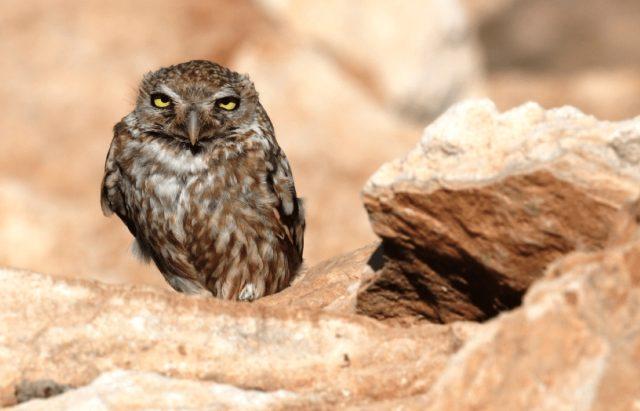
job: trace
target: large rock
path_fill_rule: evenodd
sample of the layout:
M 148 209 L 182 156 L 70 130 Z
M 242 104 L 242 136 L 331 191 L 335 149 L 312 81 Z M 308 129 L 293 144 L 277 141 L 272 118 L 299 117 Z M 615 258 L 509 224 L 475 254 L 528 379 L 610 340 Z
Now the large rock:
M 612 225 L 614 237 L 603 251 L 572 254 L 551 265 L 543 278 L 534 284 L 520 307 L 482 324 L 418 325 L 408 329 L 388 327 L 356 316 L 330 314 L 299 307 L 264 308 L 254 304 L 208 300 L 141 287 L 108 286 L 84 281 L 58 281 L 46 276 L 6 270 L 0 272 L 4 286 L 0 291 L 0 399 L 5 406 L 23 400 L 16 410 L 80 409 L 89 408 L 111 410 L 178 407 L 217 409 L 319 409 L 494 410 L 629 410 L 638 404 L 640 389 L 640 240 L 640 205 L 635 204 L 631 211 Z
M 447 368 L 429 393 L 416 403 L 416 409 L 433 410 L 487 410 L 498 409 L 521 410 L 635 410 L 640 404 L 640 287 L 640 245 L 637 221 L 640 216 L 637 206 L 633 220 L 632 241 L 616 241 L 617 246 L 591 254 L 575 253 L 552 265 L 543 281 L 534 284 L 525 299 L 523 307 L 483 326 L 481 332 L 452 357 Z
M 391 8 L 386 0 L 357 0 L 349 1 L 333 0 L 320 2 L 305 0 L 259 0 L 276 19 L 284 22 L 298 32 L 310 38 L 324 54 L 339 64 L 357 85 L 391 109 L 402 115 L 423 121 L 432 119 L 457 100 L 479 93 L 482 87 L 482 73 L 480 55 L 463 6 L 459 1 L 409 0 L 395 3 Z
M 484 320 L 520 304 L 522 296 L 533 281 L 541 276 L 548 263 L 573 250 L 594 250 L 603 247 L 609 234 L 612 221 L 621 206 L 640 193 L 640 121 L 613 123 L 601 122 L 570 107 L 546 111 L 536 104 L 528 104 L 500 115 L 489 101 L 463 103 L 451 109 L 426 130 L 419 145 L 405 157 L 385 165 L 370 179 L 364 190 L 364 201 L 375 232 L 382 238 L 385 257 L 384 267 L 361 288 L 357 303 L 358 311 L 378 318 L 408 321 L 425 318 L 439 323 L 463 319 Z
M 95 283 L 84 280 L 63 280 L 26 272 L 0 270 L 0 383 L 0 405 L 7 405 L 34 397 L 50 395 L 86 385 L 103 373 L 121 369 L 160 374 L 169 378 L 232 385 L 241 390 L 277 391 L 284 390 L 314 401 L 319 400 L 326 404 L 343 404 L 397 398 L 426 392 L 450 356 L 467 337 L 469 328 L 463 325 L 448 326 L 428 325 L 407 329 L 391 328 L 368 318 L 335 314 L 300 308 L 283 303 L 278 308 L 189 296 L 144 286 L 120 286 Z M 141 385 L 161 387 L 169 382 L 145 376 L 134 381 L 132 390 Z M 211 384 L 184 384 L 184 393 L 216 388 Z M 104 379 L 88 392 L 100 392 Z M 156 406 L 160 406 L 163 397 L 158 396 Z M 290 401 L 286 395 L 281 400 Z

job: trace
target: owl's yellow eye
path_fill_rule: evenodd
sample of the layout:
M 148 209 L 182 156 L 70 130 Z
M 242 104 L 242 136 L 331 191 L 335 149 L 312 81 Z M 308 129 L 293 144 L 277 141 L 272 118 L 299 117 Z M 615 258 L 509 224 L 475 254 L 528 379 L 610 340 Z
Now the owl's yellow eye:
M 171 99 L 167 96 L 163 94 L 157 93 L 151 95 L 151 99 L 152 103 L 155 107 L 161 108 L 165 108 L 170 106 L 171 104 Z
M 238 108 L 239 104 L 239 99 L 235 97 L 223 97 L 225 98 L 218 99 L 216 102 L 216 106 L 224 110 L 228 111 L 232 111 Z

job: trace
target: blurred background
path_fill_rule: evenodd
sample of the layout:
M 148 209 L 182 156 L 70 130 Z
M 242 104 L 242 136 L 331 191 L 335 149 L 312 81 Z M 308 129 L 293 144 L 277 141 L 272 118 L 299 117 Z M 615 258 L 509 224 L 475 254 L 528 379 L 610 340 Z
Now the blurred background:
M 138 263 L 130 253 L 131 236 L 117 218 L 103 218 L 99 204 L 99 188 L 113 125 L 133 108 L 137 84 L 144 72 L 191 59 L 209 59 L 251 75 L 276 128 L 277 137 L 291 161 L 299 192 L 306 198 L 308 219 L 305 255 L 308 264 L 354 249 L 374 239 L 359 197 L 364 182 L 382 163 L 403 154 L 418 142 L 422 128 L 454 102 L 470 97 L 491 97 L 502 110 L 532 99 L 547 107 L 570 104 L 603 119 L 615 120 L 636 116 L 640 111 L 640 1 L 634 0 L 213 0 L 71 1 L 1 0 L 0 11 L 0 264 L 63 276 L 92 278 L 110 282 L 165 284 L 155 268 Z

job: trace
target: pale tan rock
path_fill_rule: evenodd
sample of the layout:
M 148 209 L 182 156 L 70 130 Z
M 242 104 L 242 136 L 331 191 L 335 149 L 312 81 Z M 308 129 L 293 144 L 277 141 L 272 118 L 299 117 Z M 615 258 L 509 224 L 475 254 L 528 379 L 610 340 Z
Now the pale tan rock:
M 14 411 L 61 410 L 122 410 L 153 409 L 248 410 L 276 410 L 312 408 L 318 406 L 319 401 L 313 397 L 305 398 L 292 392 L 281 390 L 266 392 L 248 389 L 242 389 L 229 385 L 205 381 L 196 381 L 165 377 L 155 373 L 119 370 L 105 373 L 101 375 L 88 385 L 49 399 L 37 399 L 9 408 Z
M 570 107 L 547 111 L 535 104 L 527 104 L 500 115 L 490 101 L 472 101 L 457 105 L 426 129 L 419 145 L 405 157 L 384 165 L 365 186 L 364 199 L 374 230 L 384 241 L 385 267 L 359 291 L 357 307 L 359 312 L 379 318 L 425 318 L 439 323 L 462 319 L 482 320 L 519 305 L 522 294 L 553 260 L 576 249 L 591 250 L 601 248 L 606 242 L 614 217 L 621 207 L 640 193 L 640 159 L 637 154 L 640 137 L 640 121 L 613 123 L 601 122 Z
M 298 278 L 294 280 L 292 286 L 278 293 L 257 300 L 254 304 L 275 307 L 282 305 L 302 309 L 320 309 L 331 312 L 354 313 L 358 288 L 362 280 L 373 275 L 375 267 L 380 265 L 381 252 L 378 243 L 373 243 L 348 253 L 322 262 L 308 268 L 303 269 Z
M 450 354 L 458 349 L 469 334 L 463 326 L 427 325 L 410 329 L 391 328 L 368 318 L 333 314 L 287 306 L 269 307 L 188 296 L 149 287 L 108 285 L 79 280 L 61 280 L 37 274 L 0 269 L 0 378 L 0 405 L 10 405 L 16 402 L 16 389 L 46 381 L 53 387 L 80 387 L 88 384 L 103 373 L 120 369 L 158 373 L 166 377 L 229 384 L 242 389 L 269 391 L 283 390 L 321 398 L 325 404 L 358 403 L 425 393 Z
M 323 53 L 337 61 L 356 83 L 384 103 L 387 107 L 403 115 L 422 121 L 432 119 L 454 102 L 462 98 L 479 93 L 482 87 L 482 73 L 480 55 L 472 30 L 469 26 L 464 8 L 459 1 L 434 1 L 414 0 L 397 2 L 390 6 L 387 0 L 360 0 L 348 1 L 334 0 L 319 2 L 300 0 L 260 0 L 261 4 L 278 20 L 292 26 L 297 32 L 309 37 L 318 44 Z

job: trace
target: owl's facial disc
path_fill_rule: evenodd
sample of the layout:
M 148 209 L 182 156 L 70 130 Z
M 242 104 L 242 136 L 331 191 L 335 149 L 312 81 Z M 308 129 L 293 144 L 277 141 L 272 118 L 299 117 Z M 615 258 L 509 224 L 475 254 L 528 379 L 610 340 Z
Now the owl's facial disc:
M 139 123 L 143 125 L 146 131 L 165 139 L 172 139 L 192 149 L 218 144 L 221 138 L 241 138 L 238 132 L 253 121 L 256 114 L 257 94 L 251 82 L 246 78 L 229 74 L 229 78 L 222 81 L 214 75 L 210 78 L 201 78 L 192 73 L 185 72 L 176 77 L 156 78 L 164 72 L 158 71 L 145 78 L 139 97 L 136 113 Z

